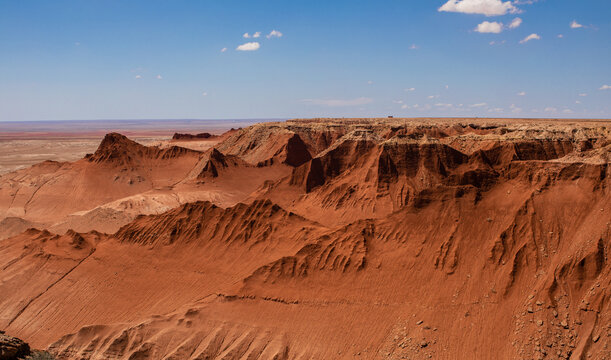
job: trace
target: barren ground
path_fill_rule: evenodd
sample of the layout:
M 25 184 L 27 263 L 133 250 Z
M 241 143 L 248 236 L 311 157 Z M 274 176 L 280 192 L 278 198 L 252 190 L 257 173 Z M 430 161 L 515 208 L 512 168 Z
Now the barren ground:
M 111 133 L 98 137 L 13 138 L 1 143 L 5 173 L 0 175 L 0 328 L 62 359 L 497 359 L 524 358 L 611 359 L 611 166 L 611 120 L 453 119 L 308 119 L 258 124 L 217 134 L 207 140 L 171 140 L 168 133 Z

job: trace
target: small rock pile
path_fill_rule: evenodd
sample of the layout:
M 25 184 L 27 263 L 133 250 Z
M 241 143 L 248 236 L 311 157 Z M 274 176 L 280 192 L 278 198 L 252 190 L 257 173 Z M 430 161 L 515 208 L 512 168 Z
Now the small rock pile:
M 30 348 L 28 344 L 21 340 L 7 335 L 0 331 L 0 360 L 14 360 L 30 355 Z

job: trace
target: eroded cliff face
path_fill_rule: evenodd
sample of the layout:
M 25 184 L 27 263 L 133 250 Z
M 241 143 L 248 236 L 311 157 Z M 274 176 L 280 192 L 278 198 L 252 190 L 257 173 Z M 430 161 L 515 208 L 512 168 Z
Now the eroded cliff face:
M 232 132 L 211 150 L 200 155 L 177 183 L 192 189 L 220 186 L 223 192 L 236 192 L 242 184 L 240 203 L 228 207 L 213 198 L 185 203 L 165 212 L 138 216 L 113 234 L 68 232 L 59 236 L 47 231 L 31 230 L 0 242 L 0 295 L 0 322 L 0 326 L 38 347 L 45 347 L 61 359 L 259 359 L 580 358 L 604 359 L 611 357 L 611 265 L 610 123 L 602 121 L 457 120 L 447 119 L 317 119 L 261 124 Z M 108 156 L 91 156 L 89 162 L 108 162 L 125 167 L 137 156 L 158 159 L 189 156 L 185 150 L 166 153 L 130 145 L 129 157 L 116 155 L 113 146 L 101 146 Z M 113 133 L 111 145 L 128 141 Z

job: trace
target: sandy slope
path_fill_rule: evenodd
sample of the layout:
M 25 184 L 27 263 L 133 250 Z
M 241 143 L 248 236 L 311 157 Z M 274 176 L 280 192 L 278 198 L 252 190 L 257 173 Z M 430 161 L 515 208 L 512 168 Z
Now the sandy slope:
M 97 169 L 102 185 L 119 169 L 128 168 L 127 177 L 142 175 L 146 183 L 165 185 L 134 188 L 118 182 L 114 199 L 101 199 L 82 191 L 85 214 L 109 212 L 123 219 L 106 225 L 119 231 L 55 234 L 34 229 L 0 242 L 0 328 L 67 359 L 263 359 L 444 358 L 448 359 L 533 358 L 611 358 L 611 269 L 608 258 L 611 247 L 610 169 L 611 129 L 605 121 L 569 122 L 514 120 L 415 120 L 319 120 L 261 124 L 236 131 L 207 152 L 139 147 L 114 134 L 95 154 L 74 164 L 45 163 L 0 179 L 3 190 L 9 184 L 25 194 L 27 181 L 14 182 L 80 166 Z M 32 221 L 42 221 L 45 201 L 66 228 L 77 210 L 70 202 L 56 206 L 49 194 L 23 206 Z M 104 226 L 105 216 L 79 217 L 80 226 Z M 83 170 L 65 171 L 65 178 L 80 179 Z M 76 187 L 91 190 L 75 179 Z

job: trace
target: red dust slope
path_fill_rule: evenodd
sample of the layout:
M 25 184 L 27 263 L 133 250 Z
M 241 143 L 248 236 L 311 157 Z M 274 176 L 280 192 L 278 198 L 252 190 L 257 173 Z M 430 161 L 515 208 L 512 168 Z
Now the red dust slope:
M 31 229 L 0 242 L 0 328 L 62 359 L 511 359 L 611 359 L 611 167 L 611 123 L 603 121 L 562 121 L 431 119 L 317 119 L 261 124 L 235 131 L 204 154 L 178 148 L 159 149 L 136 146 L 116 133 L 108 135 L 96 153 L 74 164 L 45 163 L 0 179 L 4 189 L 18 176 L 47 174 L 78 166 L 87 170 L 66 172 L 59 197 L 83 188 L 81 174 L 94 168 L 102 186 L 123 186 L 125 179 L 140 175 L 145 183 L 172 184 L 174 193 L 214 190 L 218 196 L 205 201 L 188 201 L 166 211 L 134 217 L 113 233 L 67 231 L 62 235 Z M 81 194 L 84 203 L 100 201 L 90 187 Z M 119 169 L 128 169 L 117 185 L 107 185 Z M 41 212 L 54 201 L 38 202 Z

